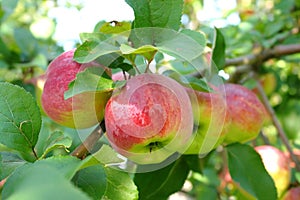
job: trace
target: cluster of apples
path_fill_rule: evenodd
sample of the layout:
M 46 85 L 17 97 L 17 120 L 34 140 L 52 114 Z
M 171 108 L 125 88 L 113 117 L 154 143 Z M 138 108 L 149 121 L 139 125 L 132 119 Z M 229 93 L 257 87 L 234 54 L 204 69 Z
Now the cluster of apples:
M 209 92 L 199 91 L 183 86 L 176 81 L 164 75 L 146 73 L 137 75 L 129 79 L 123 87 L 112 92 L 85 92 L 74 96 L 68 99 L 64 99 L 64 94 L 68 87 L 69 83 L 75 79 L 76 74 L 95 64 L 91 63 L 79 64 L 73 60 L 74 49 L 62 54 L 51 62 L 46 72 L 44 86 L 41 101 L 44 112 L 57 123 L 65 126 L 79 129 L 91 127 L 104 119 L 106 127 L 106 135 L 112 146 L 116 151 L 133 161 L 140 164 L 149 164 L 161 162 L 176 152 L 183 154 L 203 154 L 207 153 L 221 144 L 228 144 L 236 142 L 246 142 L 255 138 L 268 117 L 264 107 L 255 94 L 250 90 L 240 85 L 234 84 L 228 84 L 216 86 L 212 85 L 213 91 Z

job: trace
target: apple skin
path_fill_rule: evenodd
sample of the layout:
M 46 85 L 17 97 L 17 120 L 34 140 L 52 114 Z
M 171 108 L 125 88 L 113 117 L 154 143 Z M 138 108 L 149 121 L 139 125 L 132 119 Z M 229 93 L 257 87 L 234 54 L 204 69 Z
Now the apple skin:
M 290 189 L 283 195 L 282 200 L 299 200 L 300 198 L 300 186 L 296 187 Z
M 226 101 L 220 89 L 217 89 L 211 92 L 196 91 L 190 88 L 185 88 L 190 98 L 193 110 L 194 121 L 195 127 L 197 127 L 196 131 L 194 132 L 194 136 L 188 149 L 183 154 L 197 154 L 201 155 L 209 152 L 218 146 L 223 142 L 225 130 L 227 129 L 228 124 L 230 124 L 230 118 L 226 117 L 227 111 Z
M 122 155 L 139 164 L 152 164 L 161 162 L 177 151 L 184 150 L 187 146 L 188 141 L 192 134 L 193 126 L 193 120 L 192 107 L 188 96 L 184 88 L 174 80 L 162 75 L 148 73 L 135 76 L 128 80 L 125 86 L 112 95 L 105 108 L 105 121 L 107 137 L 114 149 Z
M 46 82 L 45 82 L 41 100 L 43 109 L 48 116 L 54 121 L 59 124 L 67 127 L 80 129 L 84 128 L 88 128 L 96 124 L 103 119 L 105 106 L 110 96 L 109 92 L 105 93 L 97 92 L 85 92 L 74 96 L 68 99 L 64 100 L 64 93 L 68 88 L 69 83 L 75 79 L 77 73 L 91 66 L 95 66 L 95 63 L 81 64 L 74 61 L 73 57 L 75 49 L 63 53 L 56 58 L 50 63 L 46 72 Z
M 277 189 L 278 196 L 280 197 L 287 188 L 289 185 L 291 177 L 290 160 L 284 153 L 275 147 L 270 145 L 262 145 L 264 146 L 259 146 L 255 147 L 255 149 L 260 155 L 267 171 L 270 175 L 274 181 L 275 185 Z
M 241 85 L 235 84 L 224 84 L 225 92 L 225 96 L 227 104 L 227 109 L 228 115 L 226 116 L 232 119 L 227 121 L 231 121 L 226 131 L 226 135 L 223 143 L 226 144 L 237 142 L 245 143 L 257 137 L 260 131 L 264 124 L 268 121 L 269 117 L 265 108 L 254 92 L 245 87 Z
M 35 95 L 37 103 L 40 109 L 42 114 L 45 115 L 45 113 L 42 107 L 41 99 L 44 86 L 44 85 L 46 81 L 46 74 L 42 74 L 38 76 L 33 78 L 28 81 L 30 83 L 33 85 L 34 85 L 35 89 Z
M 122 71 L 112 74 L 112 80 L 115 81 L 123 81 L 124 79 L 126 76 L 126 79 L 128 79 L 129 75 L 126 71 L 125 73 L 125 77 L 124 76 L 123 72 Z
M 269 96 L 274 92 L 277 86 L 277 81 L 275 76 L 274 73 L 269 73 L 262 75 L 259 80 L 260 84 L 261 84 L 266 95 Z M 251 90 L 259 96 L 259 98 L 261 98 L 260 96 L 257 88 L 254 88 L 255 89 Z

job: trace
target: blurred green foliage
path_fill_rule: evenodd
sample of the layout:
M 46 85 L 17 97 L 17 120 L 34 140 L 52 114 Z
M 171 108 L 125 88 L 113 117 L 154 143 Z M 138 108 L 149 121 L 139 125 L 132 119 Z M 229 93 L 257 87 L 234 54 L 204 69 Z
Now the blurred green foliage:
M 26 83 L 31 78 L 43 73 L 47 67 L 49 61 L 64 50 L 56 44 L 52 37 L 54 33 L 56 24 L 55 21 L 47 16 L 49 10 L 56 5 L 54 1 L 44 1 L 40 0 L 36 1 L 28 0 L 2 0 L 0 6 L 0 81 L 6 81 L 16 83 L 22 85 Z

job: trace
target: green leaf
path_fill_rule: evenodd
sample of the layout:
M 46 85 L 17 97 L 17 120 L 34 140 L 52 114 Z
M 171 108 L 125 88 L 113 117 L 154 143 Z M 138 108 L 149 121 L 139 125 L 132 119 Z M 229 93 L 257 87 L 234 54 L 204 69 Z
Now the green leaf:
M 125 44 L 121 44 L 120 49 L 122 54 L 143 54 L 145 53 L 157 51 L 157 48 L 151 45 L 145 45 L 140 47 L 136 49 L 131 47 L 131 46 Z
M 274 5 L 275 8 L 280 10 L 280 13 L 283 13 L 279 16 L 282 16 L 287 17 L 285 16 L 291 14 L 292 11 L 295 6 L 296 3 L 297 5 L 297 2 L 299 7 L 299 2 L 300 1 L 292 0 L 287 0 L 283 1 L 280 1 Z
M 120 51 L 118 47 L 112 44 L 111 44 L 109 39 L 103 41 L 87 40 L 81 45 L 77 48 L 74 54 L 74 60 L 79 63 L 86 63 L 90 62 L 103 55 L 109 54 L 112 53 L 117 53 Z
M 95 33 L 80 33 L 80 39 L 82 42 L 89 41 L 95 41 L 93 42 L 100 41 L 98 42 L 102 41 L 107 40 L 110 36 L 106 34 L 97 32 Z
M 103 199 L 108 199 L 129 200 L 134 200 L 138 199 L 138 191 L 136 186 L 129 175 L 127 173 L 108 167 L 109 168 L 104 168 L 105 170 L 106 175 L 107 185 L 105 193 L 103 197 Z
M 94 165 L 96 166 L 91 166 L 78 171 L 78 173 L 73 177 L 72 182 L 83 191 L 89 195 L 93 199 L 102 199 L 102 197 L 105 193 L 106 187 L 107 187 L 107 183 L 106 176 L 104 168 L 100 165 Z
M 232 178 L 236 183 L 240 184 L 240 186 L 256 198 L 262 200 L 277 199 L 277 194 L 276 189 L 274 183 L 272 179 L 265 169 L 260 156 L 253 148 L 248 145 L 236 143 L 237 144 L 230 145 L 226 147 L 228 156 L 228 161 L 229 171 Z
M 173 163 L 161 169 L 154 171 L 145 173 L 141 173 L 135 174 L 134 180 L 139 190 L 139 199 L 143 200 L 144 199 L 167 199 L 169 195 L 173 194 L 181 189 L 188 175 L 189 171 L 189 165 L 185 162 L 183 158 L 180 158 Z
M 4 59 L 6 59 L 10 57 L 10 51 L 5 43 L 1 37 L 0 38 L 0 55 L 3 56 Z M 2 67 L 0 64 L 1 68 L 2 68 Z
M 74 176 L 73 181 L 75 185 L 81 188 L 85 192 L 90 195 L 94 199 L 104 199 L 133 200 L 138 199 L 138 193 L 137 188 L 128 174 L 124 172 L 110 168 L 106 168 L 101 165 L 95 165 L 81 170 Z
M 7 152 L 0 152 L 0 180 L 1 180 L 9 176 L 16 168 L 25 164 L 25 161 L 22 159 L 17 155 L 13 153 Z
M 155 0 L 150 1 L 148 0 L 142 0 L 138 1 L 134 0 L 126 0 L 127 4 L 131 6 L 134 11 L 135 18 L 134 23 L 134 28 L 151 27 L 158 27 L 171 29 L 178 30 L 180 26 L 181 22 L 180 23 L 182 13 L 183 5 L 183 0 L 167 0 L 169 1 Z
M 155 45 L 159 51 L 160 51 L 174 57 L 182 60 L 191 61 L 201 56 L 204 50 L 205 45 L 199 44 L 199 42 L 193 38 L 186 34 L 169 30 L 164 30 L 160 32 L 159 39 L 156 41 Z
M 215 36 L 213 45 L 212 60 L 219 70 L 224 68 L 225 63 L 225 44 L 225 40 L 223 35 L 219 29 L 215 28 Z
M 44 158 L 47 154 L 55 149 L 64 148 L 66 151 L 72 144 L 72 139 L 69 137 L 65 136 L 62 132 L 58 131 L 54 131 L 56 132 L 51 133 L 47 139 L 44 144 L 45 145 L 43 148 L 43 153 L 40 157 L 40 158 Z
M 31 161 L 35 160 L 34 151 L 34 147 L 37 142 L 39 134 L 41 127 L 41 116 L 39 108 L 34 98 L 27 92 L 22 88 L 18 86 L 13 85 L 9 83 L 0 83 L 0 142 L 10 148 L 18 151 L 26 160 Z
M 3 14 L 1 21 L 5 21 L 14 11 L 17 6 L 17 5 L 19 1 L 20 0 L 12 0 L 8 1 L 1 1 L 0 7 L 1 5 L 1 10 L 5 11 L 4 12 L 4 16 Z
M 58 170 L 59 173 L 63 175 L 66 179 L 70 180 L 80 168 L 82 164 L 81 160 L 75 157 L 66 155 L 67 156 L 54 156 L 44 159 L 37 161 L 33 164 L 36 166 L 42 166 L 52 168 Z
M 87 167 L 96 165 L 100 163 L 101 164 L 105 166 L 107 166 L 116 165 L 124 162 L 124 160 L 118 157 L 117 153 L 110 147 L 107 145 L 103 145 L 100 149 L 100 150 L 84 159 L 81 168 L 85 168 Z
M 24 53 L 27 57 L 31 57 L 35 51 L 37 47 L 37 41 L 34 37 L 30 31 L 30 30 L 23 28 L 18 28 L 14 29 L 14 37 L 17 44 L 20 50 L 20 53 L 21 51 L 23 55 Z
M 107 34 L 113 34 L 122 33 L 130 30 L 131 28 L 131 24 L 130 22 L 126 22 L 110 21 L 112 22 L 107 22 L 103 24 L 100 28 L 100 32 Z M 129 32 L 128 33 L 129 35 Z
M 152 61 L 154 57 L 156 52 L 157 52 L 157 48 L 151 45 L 145 45 L 140 47 L 136 49 L 131 47 L 131 46 L 125 44 L 121 44 L 120 48 L 121 52 L 121 53 L 126 55 L 131 54 L 135 55 L 138 54 L 144 56 L 148 61 Z
M 90 67 L 83 71 L 84 72 L 79 72 L 76 76 L 75 80 L 70 83 L 69 86 L 68 90 L 64 92 L 64 98 L 67 99 L 75 95 L 85 92 L 103 92 L 103 93 L 107 92 L 111 92 L 113 89 L 113 81 L 101 75 L 104 75 L 104 69 L 103 69 L 99 67 Z
M 98 197 L 103 195 L 102 199 L 119 199 L 117 200 L 138 199 L 138 193 L 137 189 L 129 175 L 126 173 L 113 168 L 112 166 L 115 166 L 125 162 L 124 160 L 118 157 L 117 153 L 110 147 L 107 145 L 103 145 L 100 150 L 83 160 L 81 166 L 81 170 L 74 176 L 73 180 L 77 186 L 83 189 L 83 190 L 96 199 L 100 199 Z
M 165 75 L 175 80 L 181 84 L 182 85 L 186 87 L 193 88 L 194 90 L 201 91 L 210 92 L 214 90 L 208 85 L 207 81 L 203 78 L 198 78 L 191 76 L 183 76 L 180 74 L 171 70 L 167 70 L 169 71 L 165 71 L 164 74 Z
M 85 200 L 90 199 L 87 195 L 77 188 L 62 174 L 57 169 L 52 167 L 52 166 L 36 164 L 27 164 L 16 169 L 16 170 L 7 180 L 3 188 L 2 194 L 2 198 L 5 199 L 25 200 L 40 199 L 48 200 L 55 199 L 68 199 Z
M 184 29 L 179 32 L 182 33 L 186 35 L 197 42 L 203 49 L 206 45 L 206 37 L 204 33 L 202 32 L 192 30 L 188 29 Z
M 266 37 L 270 37 L 276 34 L 281 30 L 283 29 L 283 28 L 286 24 L 284 20 L 282 19 L 279 19 L 275 20 L 272 24 L 272 22 L 266 24 L 264 32 L 265 32 Z

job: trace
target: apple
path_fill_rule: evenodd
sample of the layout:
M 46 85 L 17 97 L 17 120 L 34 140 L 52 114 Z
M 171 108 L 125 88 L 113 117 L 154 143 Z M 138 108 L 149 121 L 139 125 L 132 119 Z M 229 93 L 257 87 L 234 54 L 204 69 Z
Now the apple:
M 35 95 L 37 103 L 40 109 L 42 114 L 45 114 L 42 108 L 41 99 L 42 94 L 44 86 L 46 80 L 46 76 L 47 75 L 44 74 L 40 75 L 29 80 L 28 82 L 34 85 L 35 89 Z
M 228 144 L 236 142 L 244 143 L 249 141 L 257 137 L 261 129 L 266 122 L 270 118 L 264 106 L 255 94 L 255 93 L 250 90 L 242 85 L 234 84 L 225 84 L 224 86 L 225 90 L 224 94 L 226 99 L 227 105 L 227 111 L 228 115 L 225 117 L 229 117 L 231 119 L 227 129 L 225 135 L 224 144 Z
M 211 92 L 196 91 L 190 88 L 185 88 L 190 98 L 192 106 L 194 119 L 194 123 L 197 128 L 194 134 L 194 138 L 191 138 L 191 144 L 184 154 L 205 154 L 209 152 L 215 148 L 223 142 L 224 137 L 224 133 L 228 124 L 230 119 L 227 116 L 226 101 L 220 89 L 217 89 Z
M 277 86 L 277 81 L 275 76 L 274 73 L 269 73 L 262 75 L 259 80 L 260 84 L 261 84 L 266 95 L 269 96 L 274 92 Z M 255 89 L 251 90 L 259 96 L 259 98 L 261 98 L 260 96 L 257 88 L 254 88 Z
M 284 191 L 286 190 L 289 185 L 291 177 L 290 160 L 284 153 L 275 147 L 274 146 L 266 145 L 262 145 L 264 146 L 259 146 L 255 147 L 255 149 L 260 155 L 262 159 L 264 165 L 267 171 L 270 175 L 274 181 L 275 185 L 277 189 L 278 196 L 281 196 Z
M 135 76 L 128 80 L 124 87 L 114 93 L 108 102 L 105 109 L 105 121 L 107 137 L 114 149 L 122 155 L 139 164 L 149 164 L 160 163 L 177 151 L 184 151 L 192 134 L 193 126 L 193 116 L 191 103 L 188 95 L 184 88 L 176 81 L 163 75 L 146 73 Z
M 296 187 L 290 189 L 283 195 L 282 200 L 299 200 L 300 198 L 300 186 Z
M 125 71 L 125 76 L 124 78 L 124 74 L 123 71 L 122 71 L 112 74 L 112 80 L 115 81 L 123 81 L 125 77 L 126 77 L 127 80 L 129 78 L 129 74 L 126 72 Z
M 64 100 L 64 94 L 68 87 L 69 83 L 75 79 L 78 72 L 82 71 L 88 67 L 95 66 L 95 63 L 81 64 L 74 61 L 73 57 L 75 49 L 63 53 L 57 57 L 50 63 L 46 72 L 46 80 L 45 82 L 41 100 L 43 109 L 50 118 L 57 123 L 67 127 L 81 129 L 90 127 L 96 124 L 103 119 L 105 106 L 110 96 L 110 92 L 86 92 L 76 95 L 71 98 Z

